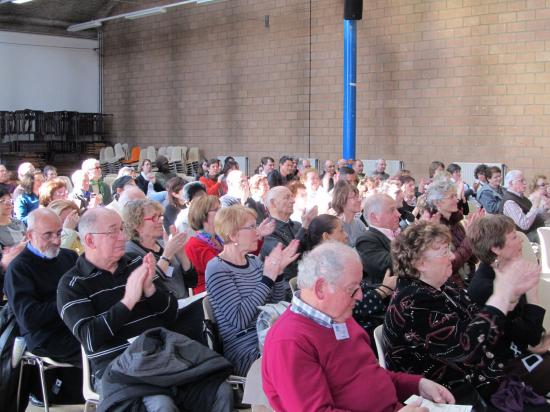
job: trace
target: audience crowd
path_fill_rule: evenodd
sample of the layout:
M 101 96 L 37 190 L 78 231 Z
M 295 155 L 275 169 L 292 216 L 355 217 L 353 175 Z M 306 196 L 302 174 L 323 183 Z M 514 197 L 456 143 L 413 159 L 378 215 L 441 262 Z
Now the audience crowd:
M 407 169 L 390 176 L 385 159 L 377 160 L 374 170 L 366 170 L 361 160 L 326 160 L 320 173 L 307 159 L 263 157 L 253 176 L 248 177 L 233 158 L 204 160 L 195 177 L 175 174 L 165 156 L 143 160 L 138 170 L 123 166 L 114 182 L 106 183 L 98 159 L 86 159 L 67 181 L 52 165 L 39 170 L 30 163 L 21 163 L 16 175 L 0 164 L 0 278 L 4 304 L 12 310 L 28 351 L 74 365 L 77 373 L 64 378 L 81 382 L 81 345 L 90 363 L 94 388 L 101 396 L 100 410 L 194 411 L 232 411 L 234 404 L 232 389 L 225 379 L 232 373 L 245 377 L 255 362 L 261 362 L 262 387 L 270 406 L 277 411 L 361 410 L 366 411 L 424 411 L 418 400 L 406 406 L 405 401 L 414 394 L 435 402 L 473 405 L 476 411 L 550 410 L 545 399 L 550 399 L 550 337 L 542 327 L 545 314 L 539 294 L 540 267 L 524 253 L 539 242 L 537 231 L 549 220 L 550 192 L 546 176 L 537 174 L 529 185 L 520 169 L 504 172 L 498 167 L 481 164 L 475 169 L 472 186 L 464 182 L 460 165 L 432 161 L 425 176 L 412 177 Z M 219 335 L 218 355 L 186 335 L 178 302 L 205 292 Z M 285 301 L 291 304 L 278 319 L 272 318 L 264 345 L 258 344 L 262 310 Z M 140 359 L 144 346 L 152 357 Z M 383 352 L 386 369 L 376 359 Z M 191 360 L 181 366 L 181 356 Z

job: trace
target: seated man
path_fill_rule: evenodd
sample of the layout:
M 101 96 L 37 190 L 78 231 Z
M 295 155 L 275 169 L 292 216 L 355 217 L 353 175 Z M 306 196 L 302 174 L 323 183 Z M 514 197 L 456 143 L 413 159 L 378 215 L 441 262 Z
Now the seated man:
M 28 219 L 28 229 L 27 234 L 29 242 L 20 254 L 14 258 L 7 270 L 5 281 L 5 291 L 10 306 L 14 312 L 21 333 L 25 340 L 28 350 L 36 355 L 49 357 L 60 362 L 66 362 L 76 365 L 81 365 L 80 345 L 57 313 L 56 300 L 58 283 L 65 272 L 74 266 L 78 256 L 74 251 L 60 248 L 62 227 L 59 217 L 51 209 L 41 208 L 30 213 Z
M 85 348 L 91 362 L 92 373 L 98 382 L 109 363 L 122 354 L 129 345 L 128 339 L 135 337 L 152 328 L 169 325 L 177 318 L 177 300 L 163 288 L 159 280 L 153 281 L 155 270 L 155 262 L 152 253 L 142 258 L 135 255 L 125 255 L 125 238 L 121 217 L 115 212 L 105 208 L 98 208 L 87 211 L 82 217 L 79 224 L 79 234 L 86 253 L 79 257 L 74 267 L 64 275 L 60 282 L 58 290 L 58 309 L 63 319 Z M 143 401 L 148 411 L 178 411 L 177 407 L 171 397 L 162 394 L 143 397 Z M 232 406 L 226 384 L 221 384 L 208 398 L 211 407 L 204 410 L 229 411 Z
M 452 394 L 443 386 L 417 375 L 391 372 L 380 367 L 372 350 L 368 335 L 351 317 L 354 306 L 362 296 L 360 285 L 362 274 L 361 260 L 354 250 L 341 243 L 325 242 L 304 257 L 299 266 L 298 283 L 300 290 L 294 296 L 291 307 L 279 318 L 268 333 L 264 347 L 262 366 L 263 389 L 272 407 L 278 411 L 362 410 L 371 412 L 399 410 L 406 399 L 415 393 L 439 403 L 455 403 Z M 417 408 L 409 406 L 402 409 L 410 411 Z
M 399 222 L 400 214 L 396 207 L 396 202 L 390 196 L 383 194 L 373 194 L 367 198 L 364 207 L 363 215 L 369 226 L 368 231 L 357 239 L 356 244 L 356 248 L 361 258 L 363 266 L 363 276 L 369 284 L 381 284 L 387 270 L 391 268 L 390 245 L 399 227 Z
M 505 177 L 505 184 L 506 190 L 503 195 L 503 200 L 500 212 L 509 217 L 516 223 L 516 229 L 526 234 L 531 242 L 539 242 L 537 229 L 545 225 L 543 216 L 550 206 L 547 199 L 542 197 L 538 198 L 536 203 L 534 204 L 524 195 L 527 185 L 522 172 L 518 170 L 510 170 Z
M 380 180 L 386 180 L 390 177 L 388 173 L 386 173 L 386 168 L 387 164 L 385 160 L 383 159 L 379 159 L 376 164 L 376 169 L 372 172 L 371 176 L 380 178 Z
M 260 255 L 262 259 L 269 255 L 275 246 L 280 242 L 284 247 L 288 246 L 293 239 L 297 239 L 301 241 L 300 252 L 303 247 L 307 229 L 311 221 L 317 215 L 317 210 L 315 207 L 305 214 L 301 224 L 297 222 L 290 220 L 293 210 L 294 200 L 291 191 L 286 187 L 280 185 L 269 190 L 266 199 L 266 205 L 270 215 L 274 219 L 276 224 L 275 229 L 271 234 L 265 237 L 261 250 Z M 286 267 L 283 273 L 285 280 L 295 277 L 297 273 L 297 264 L 294 262 Z

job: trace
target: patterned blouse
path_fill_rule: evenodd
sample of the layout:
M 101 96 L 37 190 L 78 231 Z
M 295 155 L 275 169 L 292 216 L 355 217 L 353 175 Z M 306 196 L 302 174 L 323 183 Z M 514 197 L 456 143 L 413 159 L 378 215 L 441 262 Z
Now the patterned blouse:
M 504 375 L 502 361 L 494 356 L 493 349 L 502 333 L 506 317 L 501 311 L 491 306 L 478 307 L 469 298 L 464 291 L 455 289 L 452 283 L 448 282 L 438 290 L 418 279 L 406 279 L 400 278 L 386 314 L 384 324 L 384 340 L 386 349 L 386 359 L 391 370 L 420 374 L 453 390 L 468 382 L 484 393 L 491 393 L 496 389 L 500 380 Z

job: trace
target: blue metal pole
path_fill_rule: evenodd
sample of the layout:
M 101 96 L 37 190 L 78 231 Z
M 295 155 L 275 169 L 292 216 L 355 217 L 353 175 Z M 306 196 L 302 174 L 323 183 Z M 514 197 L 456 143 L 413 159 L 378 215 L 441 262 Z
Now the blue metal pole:
M 343 159 L 355 159 L 356 153 L 356 66 L 357 54 L 356 41 L 357 37 L 356 24 L 356 20 L 344 20 L 344 96 L 343 119 Z

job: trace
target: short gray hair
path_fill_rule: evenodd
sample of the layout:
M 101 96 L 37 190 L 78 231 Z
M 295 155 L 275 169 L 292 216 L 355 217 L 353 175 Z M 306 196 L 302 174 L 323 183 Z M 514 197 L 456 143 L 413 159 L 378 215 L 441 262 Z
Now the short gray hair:
M 523 174 L 520 170 L 510 170 L 506 175 L 504 181 L 504 185 L 507 189 L 508 188 L 512 181 L 517 180 L 519 176 Z
M 381 212 L 386 200 L 394 201 L 394 199 L 390 196 L 386 194 L 382 193 L 376 193 L 367 197 L 364 206 L 363 216 L 369 225 L 371 224 L 369 217 L 370 213 L 378 214 Z
M 444 199 L 446 194 L 451 190 L 456 190 L 456 186 L 447 176 L 443 175 L 437 175 L 434 179 L 432 183 L 428 186 L 426 196 L 426 200 L 429 205 L 434 206 L 437 201 Z
M 109 214 L 119 215 L 116 211 L 102 207 L 98 207 L 96 208 L 88 209 L 82 216 L 79 221 L 78 227 L 78 231 L 81 242 L 84 244 L 84 239 L 87 234 L 99 231 L 98 225 L 102 219 L 104 217 Z
M 361 264 L 360 257 L 355 250 L 343 243 L 334 241 L 326 241 L 316 247 L 310 252 L 304 255 L 298 266 L 298 278 L 297 280 L 299 289 L 312 289 L 317 279 L 323 278 L 329 283 L 334 284 L 340 279 L 344 272 L 347 263 L 354 259 Z
M 61 224 L 59 217 L 52 209 L 44 208 L 40 208 L 34 210 L 30 212 L 27 218 L 27 228 L 29 231 L 34 229 L 37 222 L 38 221 L 48 216 L 57 219 Z
M 271 188 L 267 193 L 265 200 L 265 204 L 268 209 L 271 207 L 271 202 L 279 196 L 283 191 L 288 190 L 289 190 L 287 187 L 283 186 L 278 186 Z
M 139 200 L 146 199 L 145 193 L 138 187 L 136 186 L 131 185 L 121 193 L 119 197 L 118 202 L 122 207 L 126 206 L 127 203 L 134 200 Z
M 99 162 L 99 160 L 94 158 L 88 158 L 82 162 L 82 166 L 81 167 L 84 172 L 87 173 L 88 171 L 89 170 L 94 168 L 97 162 Z

